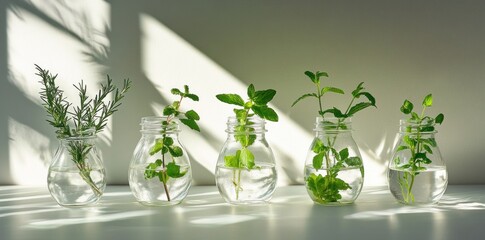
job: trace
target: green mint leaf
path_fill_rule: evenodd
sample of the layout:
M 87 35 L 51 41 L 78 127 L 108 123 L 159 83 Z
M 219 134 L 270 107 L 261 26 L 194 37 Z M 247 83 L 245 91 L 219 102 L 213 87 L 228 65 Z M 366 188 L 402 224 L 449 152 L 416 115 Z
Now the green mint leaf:
M 254 97 L 250 99 L 257 105 L 265 105 L 269 103 L 273 98 L 276 94 L 276 91 L 272 89 L 270 89 L 266 90 L 257 91 L 254 93 Z
M 364 82 L 360 82 L 362 83 L 359 83 L 355 90 L 352 91 L 352 96 L 357 98 L 360 93 L 360 91 L 364 89 L 362 86 Z
M 420 119 L 419 115 L 415 112 L 411 112 L 411 120 L 416 120 L 416 121 Z
M 170 106 L 166 106 L 163 111 L 163 115 L 165 116 L 169 116 L 176 113 L 177 111 L 174 107 L 169 105 Z
M 409 149 L 409 147 L 407 146 L 402 145 L 400 146 L 396 149 L 396 152 L 403 151 L 401 150 Z
M 418 129 L 420 130 L 418 131 L 423 132 L 433 132 L 435 130 L 434 126 L 425 126 Z
M 169 148 L 167 146 L 163 146 L 162 149 L 161 153 L 163 154 L 167 154 L 165 153 L 169 152 Z
M 163 144 L 163 140 L 161 139 L 157 139 L 155 142 L 154 146 L 151 147 L 149 151 L 149 154 L 152 156 L 161 150 L 162 150 L 163 146 L 164 146 Z
M 247 94 L 250 99 L 253 99 L 255 96 L 255 88 L 253 84 L 250 84 L 247 90 Z
M 432 106 L 433 100 L 432 94 L 428 94 L 424 99 L 422 105 L 425 107 L 430 107 Z
M 315 142 L 312 148 L 312 151 L 317 154 L 323 151 L 326 151 L 326 148 L 323 143 L 319 138 L 316 138 Z
M 186 112 L 185 115 L 188 119 L 195 120 L 200 120 L 200 117 L 194 110 L 190 110 Z
M 407 135 L 403 137 L 403 139 L 406 144 L 411 148 L 413 148 L 415 146 L 416 142 L 416 141 Z
M 413 104 L 409 101 L 407 100 L 406 99 L 400 109 L 402 113 L 406 114 L 410 114 L 411 113 L 413 109 Z
M 323 152 L 321 152 L 319 153 L 313 157 L 313 166 L 316 170 L 321 169 L 321 168 L 323 164 L 323 159 L 325 155 L 325 153 Z
M 182 96 L 183 94 L 179 89 L 175 88 L 173 88 L 172 90 L 171 88 L 171 92 L 173 95 L 177 95 Z
M 368 92 L 362 92 L 358 94 L 357 93 L 356 98 L 358 98 L 363 95 L 368 99 L 372 106 L 376 106 L 375 103 L 376 105 L 376 101 L 374 97 Z
M 187 126 L 193 130 L 197 130 L 196 131 L 200 132 L 200 129 L 198 125 L 194 120 L 190 119 L 179 119 L 183 124 Z
M 189 86 L 188 85 L 184 85 L 184 93 L 187 94 L 189 93 Z
M 423 144 L 423 148 L 430 154 L 433 154 L 433 152 L 430 146 L 426 144 Z
M 253 169 L 255 165 L 254 159 L 254 155 L 253 154 L 250 150 L 246 148 L 242 148 L 240 154 L 239 158 L 242 166 L 245 167 L 250 170 L 251 169 Z
M 332 87 L 323 87 L 321 90 L 321 95 L 322 95 L 328 92 L 332 92 L 342 94 L 344 94 L 344 91 L 338 88 Z
M 199 97 L 197 95 L 188 93 L 189 94 L 185 94 L 185 98 L 186 97 L 194 101 L 199 101 Z
M 227 167 L 238 168 L 240 167 L 239 164 L 240 166 L 239 161 L 240 151 L 239 149 L 236 153 L 236 155 L 229 155 L 224 157 L 225 166 Z
M 345 158 L 345 163 L 349 166 L 358 166 L 362 165 L 362 162 L 361 158 L 357 157 L 350 157 L 346 159 Z
M 181 172 L 180 169 L 181 167 L 174 162 L 171 162 L 167 164 L 167 170 L 166 172 L 168 176 L 174 178 L 178 178 L 182 177 L 187 173 L 185 172 Z
M 440 124 L 441 125 L 444 119 L 444 116 L 441 112 L 440 115 L 439 113 L 435 119 L 435 123 L 437 124 Z
M 240 106 L 244 106 L 244 101 L 239 95 L 235 94 L 220 94 L 216 95 L 216 98 L 225 103 L 232 104 Z
M 356 113 L 368 107 L 373 106 L 372 103 L 368 102 L 362 102 L 355 105 L 350 108 L 347 115 L 349 116 L 349 117 L 354 115 Z
M 169 151 L 172 156 L 175 157 L 179 157 L 183 156 L 183 151 L 181 147 L 177 146 L 172 146 L 174 147 L 169 147 Z
M 163 140 L 163 144 L 166 146 L 171 146 L 174 142 L 174 140 L 170 137 L 164 137 Z
M 346 148 L 342 149 L 339 153 L 341 161 L 342 160 L 344 160 L 348 158 L 349 156 L 349 152 L 348 148 Z
M 324 77 L 329 77 L 328 73 L 327 72 L 323 72 L 317 71 L 316 74 L 316 78 L 318 78 L 318 79 L 323 76 Z
M 318 80 L 320 79 L 316 77 L 315 74 L 309 71 L 305 71 L 304 74 L 308 76 L 311 80 L 314 84 L 315 82 L 315 84 L 321 82 Z
M 278 120 L 278 116 L 276 112 L 273 109 L 266 106 L 261 106 L 255 105 L 251 107 L 251 108 L 255 114 L 262 118 L 270 121 L 277 122 Z
M 159 171 L 158 174 L 159 180 L 164 183 L 166 184 L 169 178 L 166 172 L 164 171 Z
M 295 101 L 293 103 L 291 106 L 291 107 L 295 106 L 298 102 L 308 97 L 313 97 L 318 98 L 318 96 L 314 93 L 307 93 L 309 94 L 305 94 L 301 96 Z
M 326 111 L 320 112 L 320 116 L 321 114 L 322 116 L 327 113 L 331 113 L 337 118 L 346 118 L 347 116 L 343 114 L 340 110 L 334 107 L 335 108 L 324 110 Z

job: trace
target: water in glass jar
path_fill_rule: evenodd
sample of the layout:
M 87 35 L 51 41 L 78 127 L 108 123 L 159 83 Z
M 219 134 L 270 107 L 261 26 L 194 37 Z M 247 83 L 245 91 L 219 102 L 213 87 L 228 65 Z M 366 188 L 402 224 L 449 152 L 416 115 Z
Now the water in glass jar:
M 447 172 L 445 167 L 427 167 L 425 171 L 414 172 L 414 173 L 408 170 L 389 168 L 389 187 L 391 192 L 399 202 L 407 204 L 429 204 L 436 203 L 442 196 L 446 190 L 447 182 Z
M 186 174 L 179 178 L 170 178 L 167 182 L 168 197 L 163 184 L 158 177 L 156 177 L 149 179 L 145 179 L 145 175 L 146 165 L 137 165 L 130 168 L 129 173 L 130 183 L 130 187 L 133 193 L 140 203 L 147 205 L 172 205 L 180 203 L 184 199 L 187 194 L 191 184 L 190 182 L 192 178 L 189 165 L 180 165 L 180 172 L 186 172 Z M 170 196 L 170 202 L 168 199 Z
M 223 165 L 218 165 L 216 169 L 216 174 L 217 178 L 216 181 L 220 192 L 227 202 L 234 204 L 253 204 L 264 203 L 269 201 L 275 189 L 277 176 L 275 166 L 274 164 L 258 164 L 256 168 L 250 170 L 242 168 L 236 168 L 226 167 Z

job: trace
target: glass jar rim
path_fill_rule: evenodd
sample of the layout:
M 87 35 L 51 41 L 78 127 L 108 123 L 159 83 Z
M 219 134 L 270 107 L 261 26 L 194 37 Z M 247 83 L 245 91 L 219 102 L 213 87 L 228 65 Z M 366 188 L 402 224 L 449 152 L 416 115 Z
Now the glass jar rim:
M 316 119 L 314 131 L 317 132 L 337 133 L 344 132 L 348 132 L 352 131 L 352 120 L 349 116 L 349 118 L 345 118 L 327 117 L 317 116 Z
M 146 117 L 142 117 L 141 120 L 140 124 L 142 128 L 140 131 L 143 133 L 161 133 L 159 132 L 166 133 L 176 133 L 180 132 L 180 130 L 179 125 L 177 121 L 178 119 L 173 117 L 171 122 L 167 125 L 163 125 L 163 122 L 167 120 L 169 118 L 166 116 L 148 116 Z
M 432 119 L 424 119 L 420 120 L 410 119 L 400 119 L 400 132 L 403 133 L 415 133 L 419 132 L 423 134 L 428 133 L 437 133 L 436 129 L 435 128 L 436 122 Z

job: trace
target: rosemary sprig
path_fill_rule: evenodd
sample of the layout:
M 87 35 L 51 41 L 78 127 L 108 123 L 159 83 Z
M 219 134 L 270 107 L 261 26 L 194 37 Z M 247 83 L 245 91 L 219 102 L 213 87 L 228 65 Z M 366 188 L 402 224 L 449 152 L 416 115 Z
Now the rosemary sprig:
M 107 75 L 107 84 L 101 84 L 101 88 L 96 96 L 91 100 L 87 94 L 87 87 L 82 81 L 77 85 L 73 85 L 79 92 L 80 103 L 79 106 L 74 106 L 65 99 L 64 93 L 56 84 L 57 74 L 55 75 L 35 64 L 38 73 L 35 74 L 42 79 L 40 82 L 43 86 L 40 92 L 40 97 L 42 101 L 42 105 L 48 113 L 48 117 L 47 122 L 54 127 L 58 138 L 63 139 L 72 137 L 89 136 L 100 132 L 106 127 L 107 119 L 117 111 L 126 93 L 131 86 L 131 81 L 125 78 L 123 88 L 120 90 L 114 86 L 112 79 Z M 68 144 L 68 150 L 74 162 L 80 171 L 81 176 L 92 189 L 95 194 L 99 196 L 103 193 L 93 181 L 90 176 L 91 166 L 85 161 L 93 146 L 85 142 L 73 141 Z M 105 101 L 111 92 L 115 92 L 113 100 Z

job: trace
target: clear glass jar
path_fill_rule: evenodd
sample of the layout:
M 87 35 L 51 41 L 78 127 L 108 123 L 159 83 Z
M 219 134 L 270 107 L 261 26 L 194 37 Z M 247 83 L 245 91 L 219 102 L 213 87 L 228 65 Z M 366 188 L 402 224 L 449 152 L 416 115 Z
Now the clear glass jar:
M 393 157 L 389 163 L 388 176 L 388 182 L 389 188 L 392 194 L 399 202 L 410 205 L 417 204 L 432 204 L 436 203 L 440 200 L 446 189 L 448 182 L 448 176 L 446 167 L 435 139 L 436 132 L 434 127 L 435 123 L 430 120 L 426 119 L 419 122 L 410 120 L 400 120 L 400 127 L 399 140 L 394 149 Z
M 353 203 L 359 195 L 363 187 L 364 175 L 364 170 L 362 158 L 358 148 L 352 136 L 351 119 L 342 120 L 337 118 L 327 118 L 317 117 L 314 131 L 315 137 L 308 152 L 305 164 L 304 176 L 305 184 L 308 194 L 315 203 L 326 205 L 337 205 Z
M 277 183 L 277 175 L 275 165 L 275 161 L 273 153 L 265 138 L 265 120 L 255 116 L 249 117 L 245 123 L 240 123 L 236 117 L 228 117 L 227 130 L 228 136 L 219 155 L 215 172 L 216 184 L 220 193 L 226 202 L 233 204 L 256 204 L 268 202 L 271 198 Z
M 81 206 L 95 203 L 102 197 L 106 184 L 106 176 L 104 167 L 102 162 L 101 155 L 96 146 L 96 138 L 94 131 L 86 136 L 74 137 L 59 139 L 60 144 L 49 167 L 47 180 L 50 193 L 60 206 Z
M 179 124 L 171 119 L 164 117 L 143 117 L 141 120 L 141 130 L 142 136 L 135 148 L 129 169 L 129 184 L 132 192 L 137 200 L 144 205 L 153 205 L 158 206 L 179 204 L 187 195 L 191 185 L 192 179 L 191 167 L 188 154 L 183 146 L 179 141 L 178 135 L 180 131 Z

